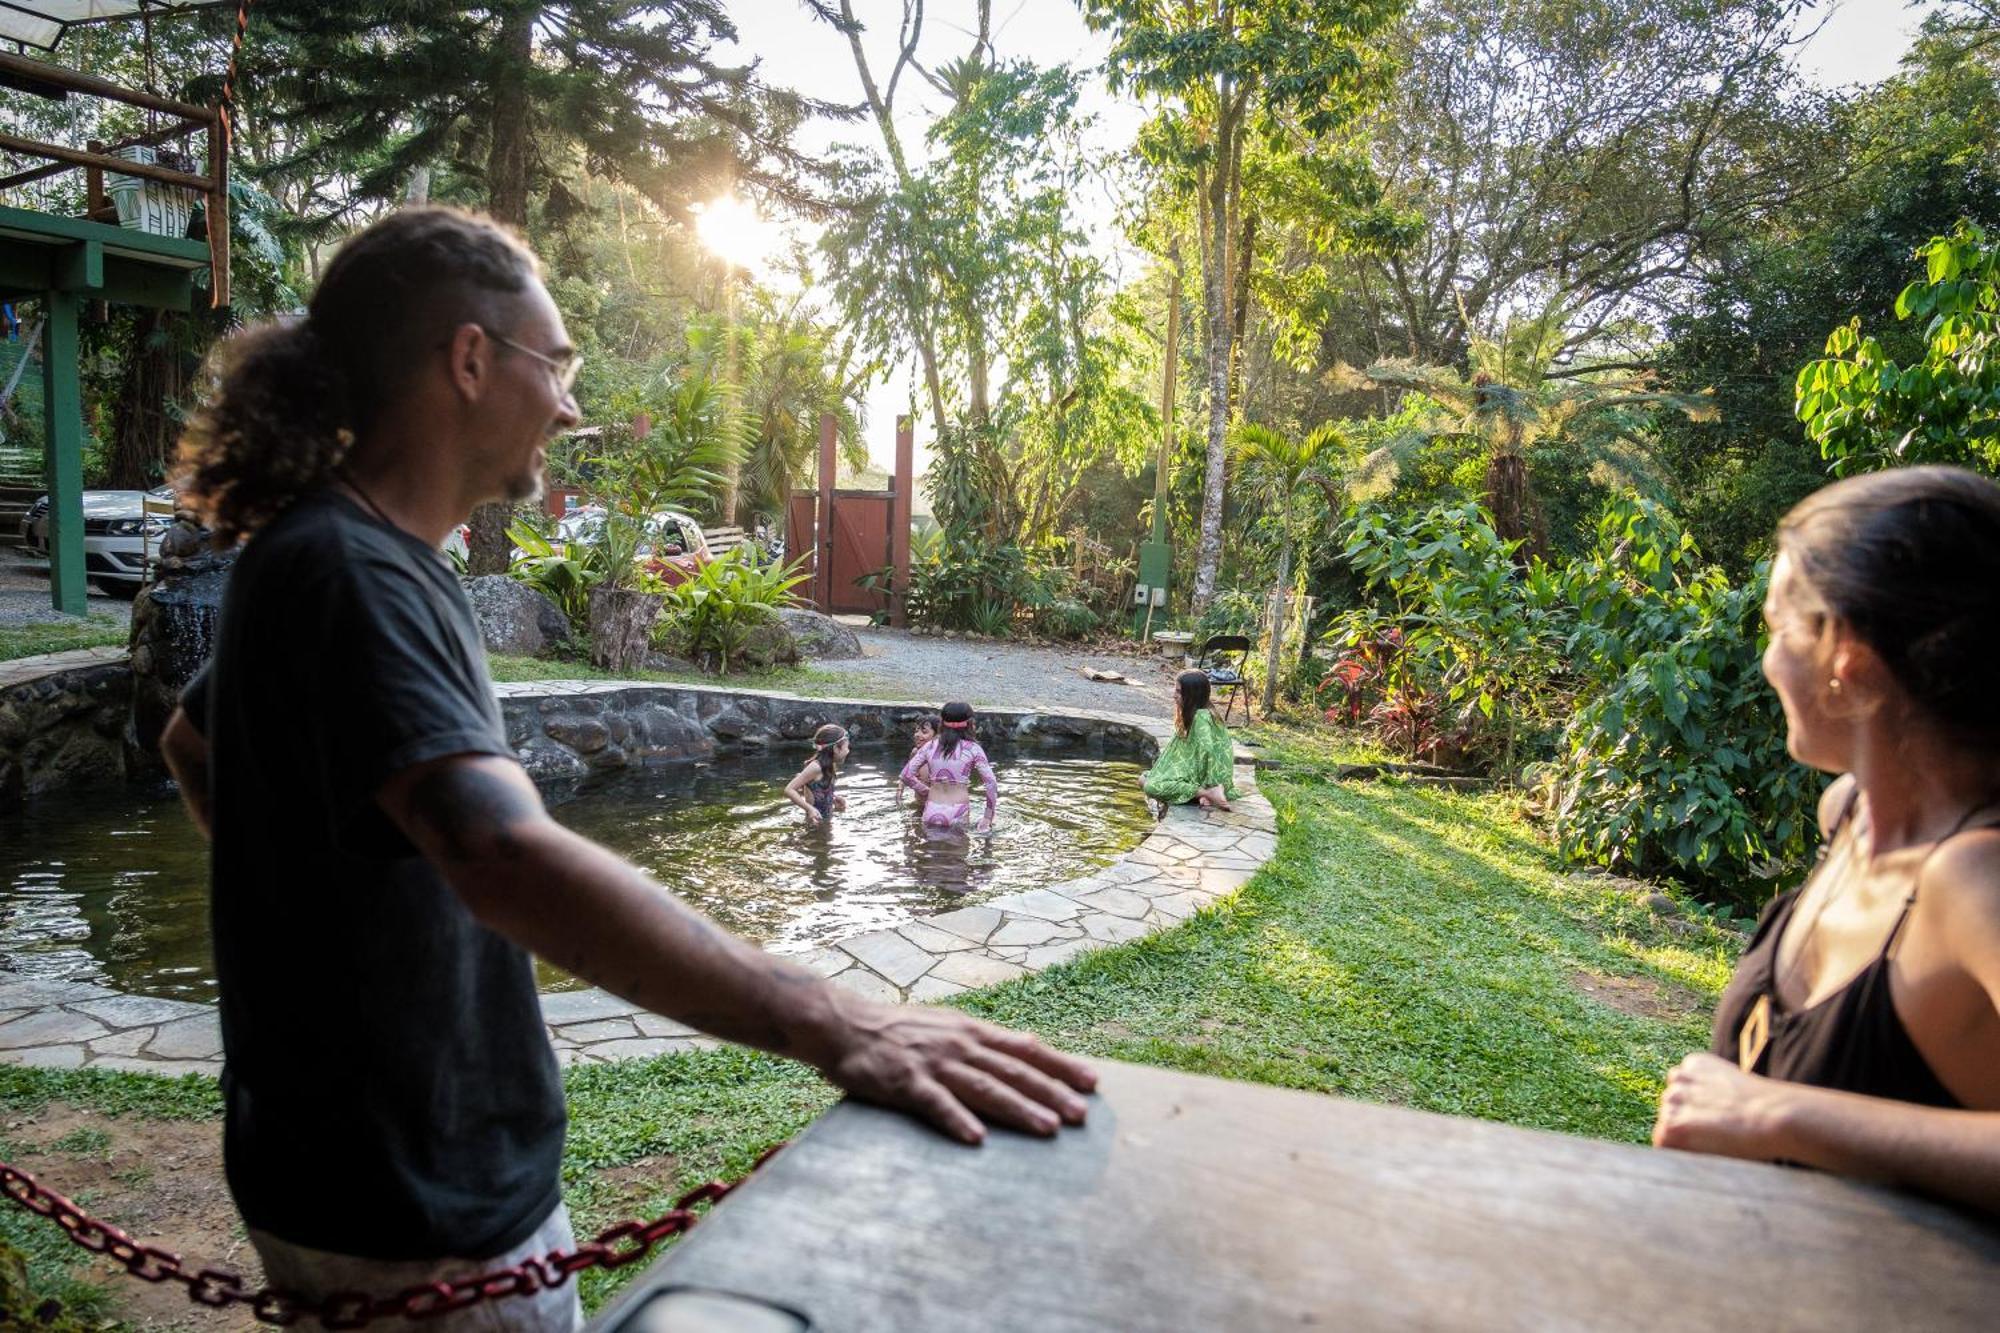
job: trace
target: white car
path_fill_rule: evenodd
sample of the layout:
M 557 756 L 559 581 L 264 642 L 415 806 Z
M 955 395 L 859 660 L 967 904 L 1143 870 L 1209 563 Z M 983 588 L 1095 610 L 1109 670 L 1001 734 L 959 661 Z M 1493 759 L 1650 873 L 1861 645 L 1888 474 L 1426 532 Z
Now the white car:
M 93 490 L 83 492 L 85 572 L 89 580 L 107 595 L 128 599 L 135 596 L 147 578 L 148 557 L 157 564 L 159 542 L 172 523 L 170 511 L 174 501 L 172 488 L 162 487 L 149 492 L 134 490 Z M 21 522 L 21 535 L 26 548 L 46 558 L 49 554 L 49 496 L 43 494 L 28 508 Z M 148 510 L 148 497 L 155 503 Z

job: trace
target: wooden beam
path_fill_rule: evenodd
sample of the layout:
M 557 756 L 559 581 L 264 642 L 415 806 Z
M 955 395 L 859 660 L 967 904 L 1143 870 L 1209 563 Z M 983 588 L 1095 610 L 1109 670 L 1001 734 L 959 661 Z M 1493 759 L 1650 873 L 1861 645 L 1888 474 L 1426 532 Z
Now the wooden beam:
M 824 413 L 820 420 L 818 463 L 819 498 L 817 507 L 815 584 L 819 590 L 818 600 L 821 611 L 831 615 L 833 606 L 833 505 L 837 463 L 836 456 L 837 422 L 832 413 Z
M 123 148 L 139 146 L 154 146 L 190 135 L 207 127 L 199 124 L 186 123 L 119 140 L 109 145 L 102 145 L 92 140 L 86 150 L 91 152 L 114 153 Z M 0 179 L 0 191 L 55 176 L 78 167 L 78 163 L 58 162 L 50 165 L 21 171 Z
M 891 579 L 889 612 L 891 625 L 900 628 L 906 625 L 906 604 L 910 573 L 910 541 L 914 494 L 913 465 L 913 419 L 905 413 L 896 417 L 895 466 L 891 515 Z
M 98 293 L 103 286 L 105 274 L 105 257 L 102 243 L 95 240 L 76 242 L 57 250 L 50 263 L 51 287 L 55 290 Z
M 0 245 L 16 239 L 33 244 L 49 245 L 61 241 L 102 241 L 108 256 L 126 254 L 144 260 L 156 259 L 170 266 L 194 268 L 207 264 L 206 243 L 181 237 L 160 236 L 114 225 L 14 208 L 0 205 Z
M 133 162 L 110 156 L 0 133 L 0 149 L 22 155 L 44 157 L 82 166 L 94 166 L 125 175 L 141 177 L 207 194 L 213 187 L 210 178 L 145 163 Z
M 130 105 L 202 122 L 212 122 L 217 114 L 213 109 L 163 97 L 63 66 L 0 51 L 0 74 L 9 74 L 58 88 L 85 93 Z
M 207 151 L 210 186 L 204 213 L 204 223 L 209 248 L 211 279 L 211 308 L 221 308 L 231 303 L 231 231 L 228 174 L 229 153 L 232 133 L 219 116 L 207 135 Z
M 68 247 L 8 245 L 0 238 L 0 300 L 35 299 L 52 290 L 73 290 L 111 303 L 185 312 L 192 308 L 192 269 L 165 266 L 101 251 L 95 283 L 72 283 L 64 280 L 64 274 L 91 261 L 75 257 L 82 245 Z M 87 266 L 80 276 L 92 276 Z

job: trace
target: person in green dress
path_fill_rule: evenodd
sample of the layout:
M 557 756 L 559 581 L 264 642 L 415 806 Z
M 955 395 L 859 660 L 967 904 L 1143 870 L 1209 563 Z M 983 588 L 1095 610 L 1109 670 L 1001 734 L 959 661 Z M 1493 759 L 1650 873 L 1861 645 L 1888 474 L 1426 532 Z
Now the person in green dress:
M 1197 801 L 1205 808 L 1230 809 L 1229 801 L 1238 794 L 1233 779 L 1233 744 L 1229 732 L 1210 710 L 1210 681 L 1205 671 L 1188 670 L 1177 677 L 1176 734 L 1162 750 L 1154 766 L 1139 779 L 1147 795 L 1170 805 Z

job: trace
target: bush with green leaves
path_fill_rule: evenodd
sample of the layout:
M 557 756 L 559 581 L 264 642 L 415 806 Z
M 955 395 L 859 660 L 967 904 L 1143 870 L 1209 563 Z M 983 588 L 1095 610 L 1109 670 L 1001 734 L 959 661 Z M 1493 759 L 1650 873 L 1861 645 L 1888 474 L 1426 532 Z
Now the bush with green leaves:
M 597 545 L 565 541 L 544 534 L 537 526 L 517 520 L 508 530 L 509 538 L 518 552 L 508 571 L 510 576 L 540 591 L 561 609 L 579 635 L 588 633 L 589 590 L 603 580 L 604 552 Z
M 663 596 L 663 613 L 654 633 L 655 642 L 667 650 L 691 658 L 722 674 L 739 661 L 757 628 L 775 621 L 777 610 L 798 603 L 791 590 L 808 578 L 805 557 L 788 564 L 759 561 L 751 547 L 741 545 L 722 557 L 703 563 L 693 576 L 668 586 L 647 577 L 642 586 Z
M 1378 603 L 1338 615 L 1324 638 L 1343 652 L 1362 644 L 1384 641 L 1394 631 L 1400 642 L 1393 673 L 1383 682 L 1386 713 L 1376 719 L 1402 727 L 1430 759 L 1496 765 L 1511 774 L 1520 754 L 1547 745 L 1570 689 L 1560 650 L 1567 627 L 1558 582 L 1542 562 L 1515 563 L 1521 542 L 1501 539 L 1483 508 L 1469 505 L 1435 509 L 1406 521 L 1370 505 L 1357 510 L 1349 526 L 1344 556 L 1377 595 Z
M 1739 907 L 1751 908 L 1768 895 L 1760 880 L 1796 872 L 1814 839 L 1812 813 L 1823 779 L 1789 758 L 1782 710 L 1761 674 L 1761 610 L 1769 569 L 1760 565 L 1750 583 L 1733 587 L 1717 568 L 1703 566 L 1694 543 L 1668 511 L 1647 501 L 1626 500 L 1607 507 L 1593 552 L 1565 569 L 1561 582 L 1576 620 L 1566 648 L 1580 678 L 1579 699 L 1552 774 L 1556 828 L 1564 854 L 1576 859 L 1644 873 L 1674 872 Z
M 1197 644 L 1217 635 L 1238 635 L 1253 637 L 1257 634 L 1263 611 L 1263 598 L 1259 593 L 1232 588 L 1218 591 L 1200 615 L 1195 618 L 1191 631 Z
M 1437 509 L 1407 522 L 1364 507 L 1351 522 L 1345 555 L 1368 579 L 1378 601 L 1338 616 L 1325 640 L 1339 651 L 1323 700 L 1331 719 L 1365 720 L 1382 741 L 1421 758 L 1498 765 L 1504 773 L 1537 756 L 1563 853 L 1573 859 L 1635 872 L 1682 876 L 1736 907 L 1750 907 L 1766 895 L 1760 881 L 1801 867 L 1812 837 L 1811 810 L 1822 782 L 1787 756 L 1782 712 L 1760 673 L 1764 572 L 1740 587 L 1703 562 L 1695 544 L 1667 508 L 1630 496 L 1606 505 L 1589 552 L 1558 567 L 1516 563 L 1517 544 L 1500 539 L 1479 508 Z
M 1950 236 L 1935 237 L 1918 251 L 1927 273 L 1902 291 L 1895 308 L 1898 319 L 1925 319 L 1925 354 L 1904 366 L 1889 356 L 1875 336 L 1862 334 L 1859 316 L 1834 330 L 1827 340 L 1824 358 L 1804 365 L 1797 378 L 1795 410 L 1807 433 L 1839 472 L 1862 471 L 1908 463 L 1949 463 L 2000 473 L 2000 316 L 2000 246 L 1976 225 L 1962 221 Z

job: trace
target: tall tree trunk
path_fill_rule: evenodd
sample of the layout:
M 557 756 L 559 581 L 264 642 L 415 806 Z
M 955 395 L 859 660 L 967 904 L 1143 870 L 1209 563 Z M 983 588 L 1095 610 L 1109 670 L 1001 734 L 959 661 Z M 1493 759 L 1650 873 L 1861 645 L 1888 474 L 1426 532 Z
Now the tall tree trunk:
M 921 33 L 922 7 L 920 2 L 915 9 L 917 28 L 905 34 L 907 43 L 893 72 L 888 95 L 883 94 L 874 77 L 861 41 L 862 26 L 855 18 L 850 0 L 841 0 L 841 11 L 858 77 L 891 161 L 900 188 L 908 189 L 912 179 L 895 125 L 890 100 L 902 65 L 914 59 L 916 34 Z M 913 270 L 907 275 L 906 313 L 911 320 L 937 436 L 941 439 L 946 432 L 948 418 L 939 370 L 935 336 L 926 308 L 930 286 L 913 268 L 922 258 L 905 255 L 905 264 Z
M 1272 603 L 1272 620 L 1269 626 L 1267 660 L 1261 707 L 1267 718 L 1273 710 L 1282 656 L 1282 647 L 1286 621 L 1286 606 L 1294 549 L 1294 543 L 1288 537 L 1281 548 L 1279 564 Z
M 1211 170 L 1203 221 L 1207 230 L 1203 267 L 1209 417 L 1206 462 L 1195 574 L 1191 599 L 1193 612 L 1200 614 L 1213 598 L 1221 559 L 1230 400 L 1231 323 L 1224 277 L 1230 252 L 1227 230 L 1227 174 L 1218 168 Z M 1226 153 L 1217 153 L 1219 160 L 1226 159 Z
M 541 6 L 526 4 L 510 9 L 504 17 L 495 51 L 494 95 L 488 159 L 486 166 L 489 211 L 495 219 L 524 233 L 528 219 L 531 136 L 527 83 L 532 61 L 534 29 Z M 511 560 L 511 541 L 506 534 L 514 513 L 511 503 L 497 502 L 479 506 L 471 515 L 467 572 L 474 575 L 506 573 Z
M 148 489 L 157 484 L 180 431 L 170 407 L 181 398 L 185 387 L 179 329 L 187 317 L 168 311 L 140 311 L 135 313 L 125 348 L 124 367 L 113 413 L 111 446 L 107 453 L 105 485 L 113 489 Z

